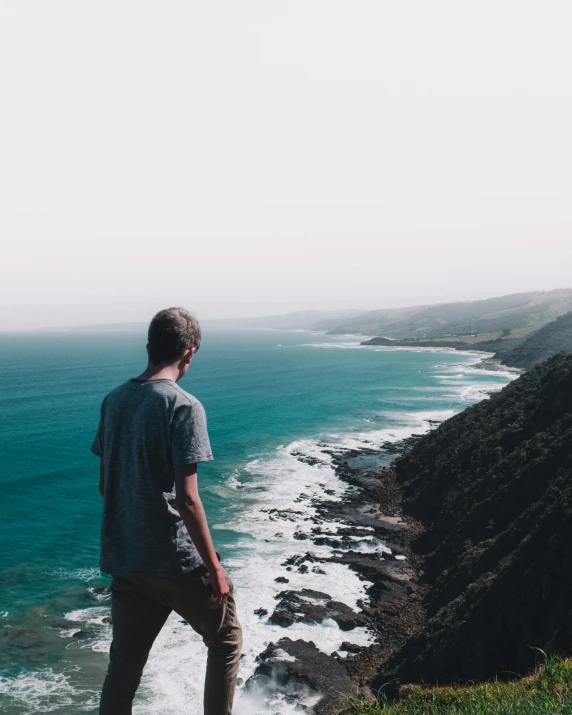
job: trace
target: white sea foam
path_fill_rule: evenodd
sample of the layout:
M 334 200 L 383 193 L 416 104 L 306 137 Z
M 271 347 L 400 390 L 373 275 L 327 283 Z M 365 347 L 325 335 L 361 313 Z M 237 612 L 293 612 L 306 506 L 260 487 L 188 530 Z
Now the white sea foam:
M 78 628 L 72 628 L 74 629 L 64 630 L 60 632 L 60 637 L 65 638 L 72 638 L 75 634 L 80 632 L 82 630 Z
M 72 570 L 66 569 L 62 567 L 62 568 L 51 570 L 49 574 L 61 576 L 65 580 L 71 579 L 84 581 L 88 583 L 92 581 L 101 579 L 101 574 L 98 568 L 83 568 Z
M 100 591 L 93 588 L 88 588 L 88 592 L 93 599 L 97 601 L 102 603 L 109 602 L 111 598 L 111 594 L 109 590 Z
M 303 344 L 299 347 L 325 348 L 328 349 L 332 348 L 343 349 L 364 348 L 368 346 L 362 346 L 358 341 L 353 341 L 351 342 L 333 342 L 317 343 Z
M 69 668 L 62 672 L 55 672 L 51 667 L 39 670 L 23 673 L 13 677 L 0 676 L 0 695 L 5 696 L 11 707 L 18 708 L 19 715 L 35 715 L 39 713 L 53 713 L 72 712 L 69 708 L 73 707 L 73 713 L 93 711 L 97 706 L 100 693 L 93 690 L 78 688 L 72 684 L 71 676 L 79 671 L 79 668 Z
M 65 619 L 74 623 L 79 623 L 87 625 L 101 625 L 101 619 L 109 615 L 109 611 L 107 607 L 100 606 L 82 609 L 78 609 L 65 614 Z
M 435 379 L 442 385 L 451 389 L 454 396 L 465 403 L 473 403 L 489 397 L 491 393 L 501 390 L 506 384 L 507 380 L 511 381 L 519 377 L 521 372 L 507 369 L 490 370 L 477 367 L 481 358 L 477 356 L 466 362 L 449 365 L 439 365 L 435 368 L 440 371 L 434 374 Z

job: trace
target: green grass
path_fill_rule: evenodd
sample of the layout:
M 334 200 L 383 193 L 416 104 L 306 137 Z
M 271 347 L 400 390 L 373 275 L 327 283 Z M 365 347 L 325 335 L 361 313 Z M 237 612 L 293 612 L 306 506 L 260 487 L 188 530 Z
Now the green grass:
M 493 681 L 470 686 L 425 688 L 420 686 L 404 686 L 402 698 L 392 703 L 385 701 L 378 704 L 367 703 L 364 698 L 351 699 L 340 715 L 442 715 L 453 714 L 476 715 L 530 715 L 538 713 L 572 714 L 572 660 L 551 657 L 533 674 L 522 679 L 509 682 Z

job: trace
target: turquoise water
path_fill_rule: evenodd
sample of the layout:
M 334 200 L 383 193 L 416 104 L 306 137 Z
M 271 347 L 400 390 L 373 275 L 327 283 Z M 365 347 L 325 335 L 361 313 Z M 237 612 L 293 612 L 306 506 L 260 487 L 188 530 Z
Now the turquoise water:
M 103 622 L 107 609 L 106 594 L 96 591 L 108 581 L 97 572 L 100 505 L 97 459 L 88 451 L 97 425 L 100 401 L 111 388 L 142 371 L 145 357 L 144 333 L 59 333 L 0 335 L 0 437 L 2 509 L 0 524 L 0 625 L 4 626 L 0 643 L 0 713 L 94 712 L 109 640 L 109 626 Z M 264 593 L 279 562 L 294 546 L 286 535 L 279 544 L 260 517 L 262 509 L 275 504 L 283 507 L 315 482 L 329 480 L 341 495 L 344 488 L 327 469 L 315 470 L 291 458 L 292 445 L 310 454 L 320 440 L 342 445 L 381 441 L 428 429 L 428 420 L 445 418 L 507 383 L 509 375 L 474 370 L 475 356 L 456 353 L 363 348 L 357 339 L 293 332 L 207 333 L 182 387 L 200 399 L 206 408 L 215 462 L 200 466 L 200 482 L 213 536 L 240 589 L 260 600 L 273 598 L 273 592 Z M 179 713 L 188 693 L 197 690 L 203 654 L 196 643 L 181 651 L 175 665 L 172 660 L 179 633 L 175 625 L 158 645 L 146 674 L 136 712 Z M 243 620 L 250 644 L 242 674 L 247 678 L 257 650 L 273 637 L 273 632 L 251 616 L 251 602 L 247 603 Z M 343 583 L 349 599 L 356 599 L 364 589 L 351 574 L 330 573 L 330 580 Z M 174 686 L 168 675 L 182 663 L 193 665 L 192 683 Z M 335 648 L 337 634 L 323 627 L 312 639 Z M 152 704 L 162 697 L 160 710 Z

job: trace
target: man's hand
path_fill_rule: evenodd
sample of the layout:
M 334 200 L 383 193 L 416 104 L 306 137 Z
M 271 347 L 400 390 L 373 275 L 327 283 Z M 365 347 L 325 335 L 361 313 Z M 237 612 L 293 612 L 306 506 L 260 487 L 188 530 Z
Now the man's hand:
M 212 586 L 213 592 L 213 597 L 216 601 L 217 605 L 221 607 L 226 603 L 229 592 L 229 587 L 225 577 L 225 574 L 222 568 L 220 568 L 209 574 L 209 580 Z

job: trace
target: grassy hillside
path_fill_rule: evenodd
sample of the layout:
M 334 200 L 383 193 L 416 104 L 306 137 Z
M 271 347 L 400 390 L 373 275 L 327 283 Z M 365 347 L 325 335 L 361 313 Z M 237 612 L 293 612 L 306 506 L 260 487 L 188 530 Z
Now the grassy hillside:
M 362 699 L 354 699 L 340 715 L 521 715 L 535 715 L 541 713 L 563 714 L 572 713 L 572 660 L 551 657 L 533 675 L 509 682 L 503 682 L 496 680 L 485 683 L 463 687 L 442 687 L 428 688 L 405 686 L 402 690 L 402 696 L 398 701 L 391 703 L 383 701 L 379 704 L 368 704 Z
M 404 491 L 406 510 L 426 526 L 414 548 L 424 556 L 423 586 L 428 619 L 423 628 L 396 653 L 374 680 L 373 688 L 381 688 L 390 682 L 444 683 L 485 679 L 508 673 L 526 673 L 535 664 L 539 648 L 548 653 L 572 654 L 572 569 L 569 562 L 572 539 L 572 356 L 559 355 L 537 366 L 497 394 L 455 416 L 418 441 L 409 452 L 396 460 L 394 470 Z
M 398 339 L 411 338 L 426 339 L 465 338 L 477 335 L 504 334 L 515 332 L 520 338 L 572 309 L 572 289 L 551 290 L 509 295 L 485 300 L 416 307 L 395 311 L 371 311 L 349 318 L 330 329 L 330 333 L 376 335 Z

